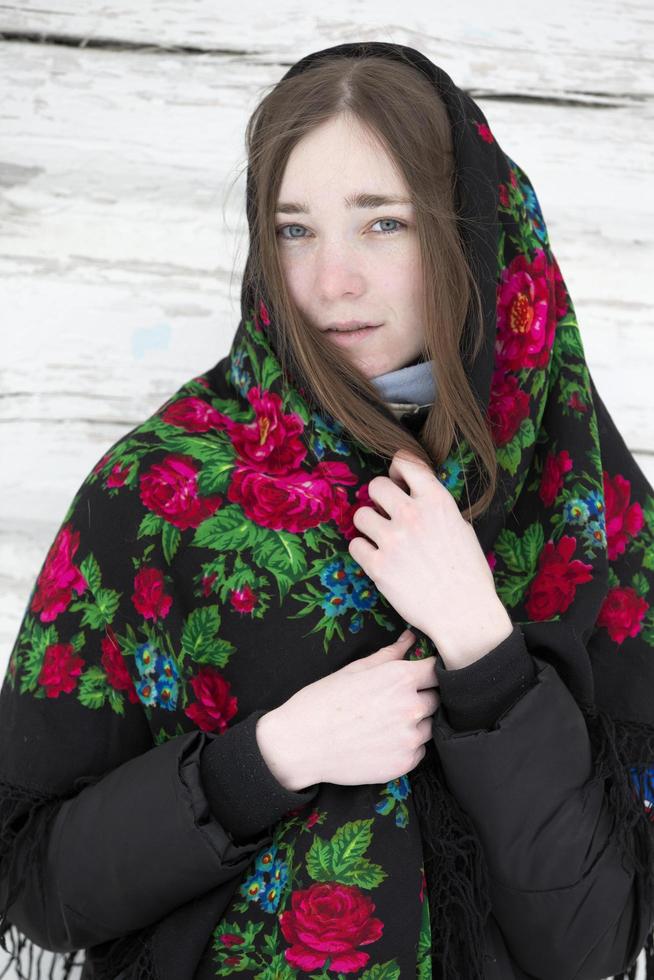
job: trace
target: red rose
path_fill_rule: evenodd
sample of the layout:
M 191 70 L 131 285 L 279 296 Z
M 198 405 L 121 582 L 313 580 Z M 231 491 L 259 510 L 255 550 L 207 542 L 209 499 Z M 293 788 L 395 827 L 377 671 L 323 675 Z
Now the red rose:
M 197 526 L 216 511 L 222 503 L 222 497 L 218 495 L 202 498 L 198 496 L 197 476 L 200 466 L 191 457 L 177 454 L 170 454 L 160 463 L 153 464 L 148 471 L 140 475 L 140 497 L 146 507 L 181 530 Z
M 276 530 L 282 529 L 294 532 L 300 532 L 330 520 L 339 513 L 335 498 L 334 482 L 353 484 L 357 479 L 345 462 L 319 463 L 312 472 L 300 470 L 277 476 L 271 475 L 252 468 L 236 467 L 227 494 L 229 500 L 240 505 L 248 517 L 257 524 Z
M 543 503 L 547 506 L 553 505 L 563 485 L 563 476 L 573 468 L 573 462 L 567 450 L 563 450 L 558 453 L 548 453 L 542 471 L 539 491 L 539 495 Z
M 529 586 L 526 610 L 530 619 L 540 621 L 548 619 L 566 610 L 574 599 L 577 585 L 592 581 L 592 566 L 580 560 L 570 560 L 577 544 L 576 538 L 565 534 L 556 545 L 551 540 L 546 543 L 539 557 L 539 566 L 537 574 Z
M 255 313 L 254 320 L 255 329 L 261 333 L 261 322 L 266 326 L 270 326 L 270 319 L 268 310 L 263 300 L 260 300 L 259 309 L 259 315 Z
M 297 413 L 283 414 L 280 395 L 265 389 L 262 393 L 258 387 L 251 387 L 246 395 L 255 411 L 255 419 L 247 423 L 231 423 L 228 427 L 229 435 L 237 455 L 252 468 L 264 469 L 269 474 L 285 473 L 298 469 L 306 457 L 307 449 L 300 436 L 304 429 L 304 420 Z
M 556 268 L 550 265 L 543 249 L 539 248 L 531 261 L 521 254 L 515 257 L 507 268 L 503 270 L 497 292 L 497 340 L 498 350 L 497 360 L 505 371 L 516 371 L 530 367 L 543 367 L 548 363 L 557 323 L 555 303 L 559 296 L 554 294 Z
M 79 569 L 72 564 L 72 559 L 79 546 L 79 531 L 73 531 L 70 525 L 65 525 L 59 532 L 49 551 L 36 584 L 35 593 L 31 601 L 30 608 L 32 612 L 39 612 L 41 621 L 50 622 L 56 619 L 58 615 L 66 610 L 71 601 L 73 591 L 81 595 L 89 586 Z
M 197 397 L 186 397 L 177 400 L 168 406 L 162 414 L 163 421 L 170 425 L 182 428 L 189 432 L 206 432 L 212 429 L 224 427 L 224 416 L 215 409 L 207 402 Z
M 612 640 L 620 645 L 628 637 L 635 637 L 642 628 L 642 621 L 649 608 L 648 603 L 631 586 L 613 588 L 609 590 L 603 601 L 597 620 L 597 626 L 606 628 Z
M 153 568 L 141 568 L 134 578 L 134 593 L 132 597 L 133 604 L 139 613 L 146 619 L 155 620 L 165 618 L 169 611 L 172 603 L 172 597 L 164 593 L 165 585 L 163 573 L 159 569 Z
M 213 589 L 213 584 L 217 577 L 217 573 L 213 572 L 211 574 L 202 578 L 202 585 L 203 595 L 206 597 L 212 593 Z
M 107 627 L 107 634 L 101 641 L 102 656 L 101 663 L 105 671 L 109 685 L 119 691 L 124 690 L 128 692 L 130 703 L 137 703 L 139 699 L 131 676 L 126 665 L 116 637 L 111 627 Z
M 248 586 L 246 585 L 240 589 L 233 589 L 230 594 L 230 600 L 234 609 L 242 613 L 247 613 L 251 612 L 257 603 L 258 599 L 256 593 Z
M 109 460 L 112 454 L 112 449 L 111 449 L 105 453 L 101 459 L 97 462 L 93 468 L 93 473 L 98 474 Z
M 52 644 L 46 648 L 44 660 L 37 682 L 45 689 L 46 696 L 50 698 L 58 697 L 61 692 L 70 693 L 76 686 L 77 678 L 80 674 L 84 665 L 84 660 L 80 657 L 76 656 L 72 644 L 68 643 Z
M 618 473 L 612 477 L 604 470 L 603 479 L 608 560 L 612 561 L 624 552 L 628 542 L 628 537 L 635 537 L 644 525 L 643 511 L 638 501 L 630 505 L 631 482 Z
M 108 488 L 119 487 L 123 487 L 131 469 L 131 464 L 123 466 L 117 462 L 113 467 L 110 473 L 106 479 L 106 485 Z
M 488 411 L 494 441 L 496 446 L 502 446 L 511 441 L 524 419 L 529 417 L 529 407 L 530 401 L 528 393 L 521 388 L 516 375 L 504 374 L 498 370 L 493 376 Z
M 229 695 L 230 685 L 218 670 L 210 666 L 202 666 L 198 671 L 197 675 L 191 679 L 191 684 L 197 700 L 185 709 L 185 713 L 202 729 L 206 731 L 213 731 L 217 729 L 222 732 L 226 729 L 227 723 L 237 711 L 238 702 L 236 697 Z
M 355 950 L 357 946 L 370 944 L 379 939 L 383 932 L 383 921 L 372 916 L 375 909 L 375 903 L 357 887 L 336 882 L 315 883 L 306 889 L 293 891 L 291 898 L 292 909 L 283 911 L 279 916 L 279 923 L 285 939 L 293 945 L 285 951 L 286 962 L 302 971 L 309 972 L 321 969 L 329 957 L 329 970 L 335 972 L 353 972 L 362 969 L 370 958 L 367 953 Z

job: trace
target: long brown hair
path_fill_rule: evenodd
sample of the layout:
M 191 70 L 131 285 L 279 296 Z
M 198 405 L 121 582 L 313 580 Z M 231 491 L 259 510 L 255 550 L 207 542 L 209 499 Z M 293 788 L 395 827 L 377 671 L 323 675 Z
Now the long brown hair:
M 497 475 L 495 450 L 487 415 L 481 411 L 464 369 L 462 354 L 475 358 L 484 338 L 480 294 L 470 269 L 458 228 L 461 220 L 455 205 L 456 177 L 450 124 L 444 104 L 428 80 L 411 65 L 379 56 L 352 58 L 326 58 L 307 71 L 280 81 L 262 98 L 247 123 L 246 138 L 251 200 L 250 223 L 250 249 L 244 276 L 256 298 L 256 310 L 263 299 L 272 316 L 275 346 L 286 378 L 301 379 L 304 396 L 331 415 L 358 442 L 389 460 L 401 448 L 413 453 L 436 472 L 452 451 L 458 427 L 480 465 L 477 475 L 483 491 L 463 515 L 469 521 L 486 511 L 495 493 Z M 432 362 L 437 394 L 417 439 L 391 416 L 374 384 L 316 329 L 305 320 L 287 290 L 279 255 L 274 218 L 282 177 L 292 149 L 310 130 L 342 112 L 364 124 L 381 142 L 404 177 L 416 212 L 423 276 L 424 357 Z M 470 305 L 474 330 L 466 337 L 463 329 Z

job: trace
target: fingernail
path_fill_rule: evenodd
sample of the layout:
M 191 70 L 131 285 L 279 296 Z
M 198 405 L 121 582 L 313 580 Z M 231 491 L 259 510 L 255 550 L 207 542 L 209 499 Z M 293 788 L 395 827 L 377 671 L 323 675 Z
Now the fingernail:
M 410 629 L 407 629 L 401 634 L 400 638 L 401 640 L 405 640 L 411 638 L 409 637 L 414 638 L 414 634 L 413 633 Z

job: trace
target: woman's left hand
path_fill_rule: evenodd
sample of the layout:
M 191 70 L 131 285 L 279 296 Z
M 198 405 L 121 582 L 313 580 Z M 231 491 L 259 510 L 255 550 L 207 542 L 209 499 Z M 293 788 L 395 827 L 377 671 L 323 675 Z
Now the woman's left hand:
M 511 633 L 513 624 L 495 589 L 493 574 L 473 528 L 462 516 L 453 497 L 431 470 L 417 457 L 399 450 L 392 458 L 388 476 L 375 476 L 368 485 L 369 497 L 385 514 L 365 505 L 358 508 L 353 515 L 353 524 L 365 537 L 357 536 L 350 540 L 348 550 L 394 608 L 407 622 L 421 630 L 434 641 L 447 666 L 463 666 L 483 656 Z M 401 481 L 409 488 L 407 493 L 400 485 Z

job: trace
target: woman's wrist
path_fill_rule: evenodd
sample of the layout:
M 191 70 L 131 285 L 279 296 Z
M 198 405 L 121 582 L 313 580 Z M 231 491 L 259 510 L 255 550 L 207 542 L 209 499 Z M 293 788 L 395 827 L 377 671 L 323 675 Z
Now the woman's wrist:
M 293 792 L 300 792 L 315 784 L 316 780 L 309 771 L 308 760 L 301 758 L 298 752 L 298 744 L 303 744 L 301 740 L 293 738 L 283 714 L 279 708 L 267 712 L 258 719 L 256 725 L 256 737 L 260 752 L 266 764 L 279 783 L 285 788 Z

